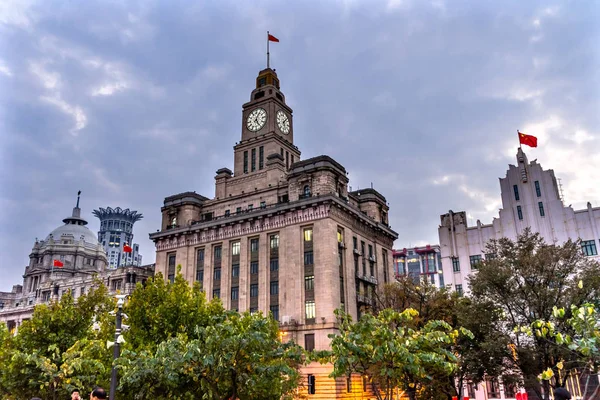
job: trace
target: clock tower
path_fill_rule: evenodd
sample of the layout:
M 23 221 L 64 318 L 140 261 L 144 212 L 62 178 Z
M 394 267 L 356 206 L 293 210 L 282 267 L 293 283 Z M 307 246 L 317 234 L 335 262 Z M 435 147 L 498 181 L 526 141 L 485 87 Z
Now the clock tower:
M 280 90 L 280 82 L 274 69 L 267 68 L 259 72 L 256 82 L 256 88 L 252 91 L 250 101 L 243 105 L 242 116 L 242 128 L 241 141 L 234 148 L 234 176 L 257 173 L 265 169 L 267 156 L 279 153 L 288 169 L 292 163 L 300 160 L 300 151 L 293 143 L 293 110 L 286 104 L 284 95 Z

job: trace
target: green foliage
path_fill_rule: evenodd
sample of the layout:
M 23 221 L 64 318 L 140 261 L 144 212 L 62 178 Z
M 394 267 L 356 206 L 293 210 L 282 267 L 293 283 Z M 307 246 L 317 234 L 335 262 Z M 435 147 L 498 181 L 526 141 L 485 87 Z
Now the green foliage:
M 158 344 L 180 334 L 190 335 L 197 326 L 204 326 L 213 321 L 215 316 L 223 314 L 222 306 L 218 298 L 208 302 L 204 293 L 197 283 L 191 288 L 182 275 L 178 273 L 173 284 L 166 283 L 161 274 L 147 280 L 145 285 L 138 284 L 125 306 L 124 310 L 128 317 L 127 323 L 132 327 L 127 335 L 129 347 L 134 349 L 147 348 L 152 351 L 156 349 Z
M 547 245 L 539 235 L 527 230 L 515 240 L 505 239 L 493 240 L 487 245 L 486 253 L 494 253 L 497 258 L 484 261 L 479 267 L 479 271 L 470 278 L 471 291 L 475 302 L 491 302 L 501 315 L 498 325 L 515 350 L 514 357 L 505 359 L 514 365 L 522 374 L 526 388 L 537 392 L 538 396 L 543 397 L 539 385 L 539 376 L 549 368 L 553 368 L 559 360 L 564 360 L 566 366 L 573 366 L 578 362 L 570 350 L 551 341 L 542 335 L 528 336 L 526 331 L 520 330 L 522 326 L 530 326 L 539 320 L 552 322 L 554 308 L 567 310 L 565 315 L 569 318 L 573 306 L 577 308 L 586 303 L 598 302 L 600 291 L 600 265 L 582 255 L 579 243 L 570 241 L 562 245 Z M 553 320 L 559 331 L 568 330 L 565 320 Z M 550 382 L 546 380 L 541 382 L 544 389 L 544 399 L 549 397 Z M 582 280 L 587 285 L 579 285 Z
M 224 312 L 214 316 L 207 326 L 197 326 L 190 339 L 184 333 L 160 343 L 155 351 L 143 350 L 139 353 L 127 352 L 120 362 L 123 373 L 121 380 L 121 388 L 126 392 L 135 394 L 134 398 L 213 399 L 247 398 L 278 399 L 291 394 L 296 387 L 299 379 L 298 369 L 302 355 L 302 349 L 293 343 L 280 343 L 277 323 L 258 314 L 252 315 L 248 313 Z
M 436 376 L 450 376 L 457 368 L 457 359 L 450 349 L 460 335 L 472 335 L 466 330 L 455 330 L 446 321 L 434 320 L 427 321 L 417 328 L 415 322 L 419 315 L 417 311 L 409 308 L 401 312 L 385 309 L 376 314 L 364 314 L 357 323 L 352 323 L 351 317 L 340 311 L 336 311 L 340 322 L 340 335 L 331 335 L 331 351 L 318 352 L 317 356 L 321 362 L 332 362 L 335 367 L 331 377 L 340 377 L 355 373 L 368 376 L 378 399 L 391 399 L 393 389 L 397 387 L 403 388 L 412 399 Z
M 59 301 L 38 305 L 35 309 L 31 320 L 23 322 L 16 336 L 8 336 L 4 327 L 0 332 L 1 347 L 0 364 L 4 366 L 0 371 L 0 385 L 4 398 L 28 398 L 35 396 L 54 399 L 67 396 L 74 387 L 91 387 L 97 384 L 109 382 L 111 356 L 100 350 L 110 331 L 109 326 L 99 333 L 90 330 L 94 316 L 103 320 L 108 320 L 108 311 L 115 305 L 103 284 L 99 284 L 97 288 L 78 298 L 76 303 L 69 292 L 63 295 Z

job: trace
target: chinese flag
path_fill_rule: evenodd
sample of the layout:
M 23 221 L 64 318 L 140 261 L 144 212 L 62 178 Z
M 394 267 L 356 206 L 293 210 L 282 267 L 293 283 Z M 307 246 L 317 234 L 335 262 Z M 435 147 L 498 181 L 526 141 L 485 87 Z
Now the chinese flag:
M 268 34 L 268 40 L 274 42 L 279 42 L 279 39 L 274 36 L 270 34 Z
M 519 132 L 518 131 L 520 144 L 524 144 L 531 147 L 537 147 L 537 137 L 530 135 L 525 134 L 521 132 Z
M 132 251 L 132 247 L 128 246 L 130 245 L 125 244 L 123 248 L 123 252 L 127 253 L 131 253 Z
M 60 267 L 60 268 L 64 267 L 64 263 L 59 260 L 55 260 L 57 259 L 53 260 L 53 266 L 56 267 Z

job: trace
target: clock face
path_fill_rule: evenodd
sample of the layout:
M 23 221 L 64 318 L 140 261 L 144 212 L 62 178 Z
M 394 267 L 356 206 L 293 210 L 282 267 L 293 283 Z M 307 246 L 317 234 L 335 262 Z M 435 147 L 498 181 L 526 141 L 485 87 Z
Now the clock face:
M 287 134 L 289 133 L 290 129 L 290 122 L 288 117 L 284 112 L 280 111 L 278 111 L 276 117 L 278 126 L 282 133 Z
M 261 129 L 265 124 L 267 119 L 267 115 L 266 111 L 262 108 L 257 108 L 250 113 L 247 119 L 247 127 L 250 131 L 255 132 Z

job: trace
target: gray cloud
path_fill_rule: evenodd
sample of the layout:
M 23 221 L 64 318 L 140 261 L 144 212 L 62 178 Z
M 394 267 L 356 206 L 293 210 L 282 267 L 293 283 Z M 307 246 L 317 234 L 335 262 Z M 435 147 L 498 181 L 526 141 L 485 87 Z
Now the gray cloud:
M 93 231 L 99 227 L 91 212 L 96 207 L 115 206 L 134 208 L 146 216 L 133 230 L 146 262 L 154 260 L 153 244 L 146 238 L 160 226 L 160 209 L 164 196 L 188 190 L 214 196 L 214 170 L 232 164 L 232 147 L 241 135 L 241 105 L 248 100 L 257 72 L 264 67 L 265 30 L 269 30 L 282 40 L 272 46 L 272 65 L 277 68 L 288 103 L 294 108 L 296 140 L 305 158 L 326 152 L 348 168 L 353 188 L 373 185 L 389 199 L 391 226 L 400 233 L 397 247 L 436 242 L 439 215 L 449 209 L 467 210 L 474 219 L 490 222 L 500 204 L 498 181 L 517 151 L 516 128 L 538 136 L 540 147 L 526 152 L 562 177 L 567 202 L 580 207 L 588 201 L 600 203 L 600 190 L 597 185 L 600 156 L 598 27 L 599 7 L 594 3 L 538 2 L 489 3 L 461 1 L 403 1 L 204 2 L 166 1 L 7 2 L 0 6 L 0 185 L 0 251 L 1 291 L 19 282 L 35 237 L 43 238 L 71 212 L 77 190 L 83 190 L 82 207 Z

